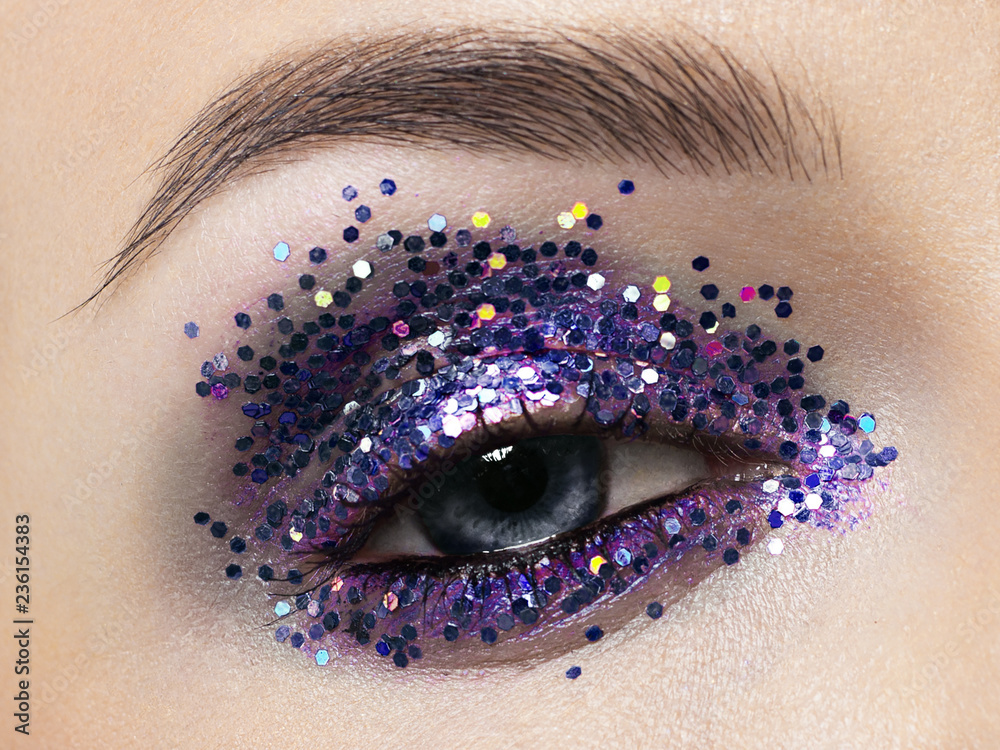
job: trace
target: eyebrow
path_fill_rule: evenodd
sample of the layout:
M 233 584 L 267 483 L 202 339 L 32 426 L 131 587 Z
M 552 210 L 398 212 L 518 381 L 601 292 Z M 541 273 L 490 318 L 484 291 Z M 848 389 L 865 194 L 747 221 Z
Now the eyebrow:
M 105 263 L 104 280 L 80 308 L 94 300 L 159 249 L 171 232 L 201 203 L 238 178 L 265 171 L 316 149 L 350 141 L 561 159 L 650 162 L 665 175 L 763 173 L 808 181 L 816 174 L 842 173 L 839 128 L 832 110 L 820 100 L 810 112 L 801 97 L 788 90 L 771 67 L 759 77 L 723 47 L 706 40 L 624 33 L 560 32 L 546 29 L 500 30 L 463 29 L 443 34 L 413 33 L 357 42 L 343 39 L 287 59 L 272 60 L 206 105 L 151 169 L 161 176 L 157 188 L 126 237 L 121 251 Z

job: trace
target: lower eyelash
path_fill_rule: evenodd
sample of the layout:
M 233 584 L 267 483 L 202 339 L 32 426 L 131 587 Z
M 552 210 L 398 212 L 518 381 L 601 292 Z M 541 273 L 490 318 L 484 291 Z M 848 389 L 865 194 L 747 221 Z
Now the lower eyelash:
M 734 564 L 765 523 L 777 528 L 788 518 L 834 527 L 851 523 L 866 512 L 864 497 L 847 480 L 866 479 L 896 456 L 893 448 L 874 453 L 870 441 L 853 439 L 857 424 L 840 401 L 822 418 L 823 397 L 793 395 L 803 385 L 801 360 L 776 358 L 777 346 L 752 325 L 742 334 L 720 330 L 712 313 L 639 313 L 639 287 L 626 286 L 621 307 L 605 293 L 599 303 L 576 277 L 559 286 L 565 304 L 549 317 L 499 295 L 526 296 L 539 311 L 545 309 L 538 280 L 548 275 L 567 281 L 580 253 L 579 243 L 569 242 L 566 261 L 553 261 L 541 273 L 534 252 L 507 245 L 494 268 L 506 273 L 490 277 L 456 297 L 448 286 L 448 313 L 418 315 L 415 303 L 397 305 L 395 324 L 389 317 L 307 321 L 299 333 L 286 317 L 274 324 L 288 342 L 277 349 L 284 362 L 266 356 L 242 381 L 248 395 L 267 390 L 266 398 L 240 407 L 256 426 L 236 443 L 241 452 L 266 439 L 266 448 L 233 468 L 243 483 L 238 504 L 246 506 L 259 555 L 280 546 L 281 569 L 264 563 L 257 572 L 278 598 L 275 637 L 321 660 L 335 637 L 375 647 L 402 668 L 430 643 L 512 640 L 594 614 L 594 602 L 627 594 L 658 571 L 681 570 L 694 581 L 722 564 Z M 546 408 L 575 399 L 587 409 L 581 412 L 597 428 L 633 438 L 660 418 L 695 441 L 707 436 L 734 454 L 793 466 L 785 476 L 695 487 L 665 501 L 660 498 L 537 546 L 478 559 L 402 560 L 376 565 L 350 562 L 387 498 L 390 467 L 412 468 L 426 460 L 435 442 L 447 450 L 481 418 L 491 421 Z M 223 405 L 240 376 L 215 374 L 229 365 L 222 353 L 206 366 L 196 392 Z M 377 343 L 395 354 L 375 359 L 368 353 Z M 428 284 L 421 279 L 422 303 L 432 311 L 439 302 L 427 302 Z M 229 549 L 243 555 L 247 542 L 234 536 Z M 281 295 L 270 295 L 269 307 L 283 309 Z M 399 384 L 407 367 L 421 377 Z M 212 535 L 224 538 L 228 529 L 215 523 Z M 238 579 L 242 567 L 233 563 L 226 574 Z M 336 325 L 347 331 L 341 340 L 328 332 Z M 788 357 L 798 351 L 798 342 L 785 342 Z M 303 477 L 323 471 L 323 478 L 311 484 Z M 525 280 L 515 273 L 520 257 Z M 588 247 L 588 266 L 598 255 Z
M 374 614 L 367 624 L 347 617 L 347 632 L 362 642 L 380 638 L 394 640 L 408 624 L 424 639 L 500 641 L 524 631 L 544 628 L 554 612 L 572 616 L 588 605 L 624 593 L 696 547 L 704 551 L 705 573 L 715 563 L 736 564 L 740 551 L 753 542 L 755 519 L 749 511 L 759 494 L 759 484 L 731 483 L 723 487 L 697 485 L 675 496 L 647 501 L 591 525 L 522 550 L 489 554 L 487 563 L 477 557 L 401 559 L 379 564 L 343 564 L 317 561 L 313 570 L 322 582 L 296 594 L 322 603 L 321 616 L 332 594 L 347 592 L 348 611 Z

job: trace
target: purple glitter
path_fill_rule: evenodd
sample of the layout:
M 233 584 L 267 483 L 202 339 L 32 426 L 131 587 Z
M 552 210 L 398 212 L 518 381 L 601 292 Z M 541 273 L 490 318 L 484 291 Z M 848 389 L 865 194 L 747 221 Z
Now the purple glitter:
M 712 310 L 687 309 L 677 304 L 659 313 L 651 286 L 625 277 L 626 270 L 602 269 L 600 285 L 590 283 L 599 252 L 576 241 L 522 248 L 508 234 L 502 246 L 464 238 L 462 257 L 415 234 L 391 246 L 408 268 L 384 284 L 321 280 L 336 302 L 336 315 L 316 307 L 307 289 L 288 295 L 288 308 L 316 310 L 300 320 L 280 318 L 261 332 L 275 342 L 275 356 L 234 360 L 231 387 L 217 373 L 230 365 L 221 353 L 201 373 L 218 400 L 241 383 L 252 402 L 233 399 L 215 409 L 241 409 L 246 427 L 234 442 L 244 446 L 233 471 L 248 530 L 239 537 L 275 566 L 273 580 L 300 587 L 288 616 L 298 632 L 275 637 L 314 657 L 322 649 L 369 644 L 402 669 L 440 642 L 471 644 L 484 649 L 586 614 L 681 559 L 704 559 L 703 572 L 735 563 L 754 538 L 791 520 L 823 527 L 849 527 L 868 514 L 869 504 L 857 486 L 898 456 L 894 448 L 875 449 L 846 406 L 805 390 L 804 363 L 752 325 L 744 330 L 724 330 Z M 624 520 L 601 520 L 555 552 L 540 544 L 523 551 L 490 553 L 490 564 L 453 569 L 440 558 L 423 558 L 419 566 L 354 563 L 339 551 L 356 549 L 384 508 L 393 477 L 403 470 L 434 469 L 436 456 L 476 455 L 475 433 L 486 427 L 542 414 L 589 423 L 600 434 L 637 439 L 658 426 L 676 427 L 724 441 L 728 455 L 773 468 L 773 474 L 755 480 L 717 479 L 625 515 Z M 600 640 L 604 630 L 592 624 L 583 631 L 588 641 Z M 701 287 L 705 300 L 715 300 L 719 291 L 711 284 Z M 286 305 L 276 293 L 267 302 L 276 313 Z M 709 268 L 707 257 L 691 262 L 697 272 Z M 309 559 L 321 559 L 313 568 L 291 569 Z M 662 604 L 646 612 L 655 619 L 662 614 Z M 419 509 L 421 486 L 410 489 Z M 365 310 L 356 301 L 367 292 Z

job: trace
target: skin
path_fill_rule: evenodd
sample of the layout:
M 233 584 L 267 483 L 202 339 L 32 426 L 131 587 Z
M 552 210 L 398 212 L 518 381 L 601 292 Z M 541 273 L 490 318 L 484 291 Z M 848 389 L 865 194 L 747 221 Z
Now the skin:
M 5 598 L 10 596 L 15 513 L 31 514 L 32 599 L 31 732 L 43 747 L 358 746 L 406 741 L 417 747 L 500 746 L 656 746 L 988 746 L 1000 728 L 1000 594 L 995 499 L 1000 423 L 995 417 L 1000 293 L 997 131 L 999 11 L 982 4 L 639 3 L 456 3 L 318 2 L 157 6 L 108 0 L 70 5 L 6 2 L 0 18 L 4 139 L 0 164 L 5 429 L 2 433 Z M 193 530 L 192 512 L 223 507 L 211 489 L 228 461 L 210 446 L 192 384 L 204 355 L 227 344 L 232 311 L 275 288 L 274 261 L 259 251 L 278 234 L 302 241 L 346 220 L 345 203 L 321 196 L 344 184 L 373 185 L 388 172 L 422 192 L 419 199 L 404 196 L 379 216 L 411 224 L 435 210 L 455 216 L 485 205 L 522 227 L 535 227 L 583 195 L 597 195 L 617 221 L 607 241 L 647 276 L 667 267 L 689 294 L 698 287 L 688 259 L 706 250 L 724 297 L 731 299 L 745 280 L 787 283 L 796 290 L 796 313 L 787 323 L 762 314 L 772 335 L 823 343 L 829 355 L 815 381 L 820 391 L 879 414 L 879 439 L 900 449 L 890 489 L 874 497 L 875 516 L 849 535 L 795 528 L 778 560 L 759 550 L 695 588 L 657 624 L 639 616 L 597 644 L 566 656 L 475 673 L 398 672 L 347 665 L 318 671 L 258 627 L 259 588 L 233 587 L 219 573 L 229 558 Z M 190 217 L 159 255 L 96 313 L 59 317 L 88 295 L 155 184 L 143 172 L 211 96 L 275 52 L 332 38 L 423 25 L 490 24 L 515 17 L 543 26 L 569 18 L 595 29 L 610 21 L 672 31 L 685 25 L 755 60 L 762 54 L 796 88 L 820 93 L 843 125 L 844 175 L 793 184 L 764 177 L 665 179 L 647 165 L 627 167 L 641 189 L 627 205 L 608 190 L 623 173 L 623 165 L 566 165 L 387 148 L 338 147 L 237 185 Z M 203 327 L 195 343 L 179 334 L 188 319 Z M 101 477 L 85 499 L 76 488 L 95 470 Z M 584 670 L 575 683 L 562 676 L 572 663 Z M 13 673 L 5 671 L 4 695 L 17 692 Z M 5 638 L 4 664 L 17 658 Z

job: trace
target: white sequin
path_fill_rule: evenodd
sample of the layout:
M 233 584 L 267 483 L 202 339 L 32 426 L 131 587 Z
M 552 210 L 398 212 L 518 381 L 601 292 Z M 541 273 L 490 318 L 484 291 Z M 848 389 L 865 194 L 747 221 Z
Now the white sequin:
M 815 510 L 821 507 L 823 500 L 820 494 L 814 493 L 809 493 L 805 498 L 805 504 L 808 509 Z
M 449 415 L 442 420 L 442 430 L 448 437 L 456 438 L 461 435 L 462 431 L 461 420 L 453 415 Z
M 486 407 L 482 412 L 484 421 L 488 424 L 495 424 L 501 422 L 504 418 L 504 413 L 502 409 L 498 407 Z
M 770 554 L 774 555 L 778 555 L 782 554 L 784 546 L 782 540 L 778 538 L 772 538 L 767 545 L 767 549 Z
M 776 508 L 781 515 L 786 516 L 791 515 L 795 510 L 795 504 L 791 499 L 786 497 L 779 501 Z
M 640 290 L 635 285 L 630 285 L 623 291 L 622 295 L 626 302 L 633 303 L 637 302 L 640 297 Z
M 355 262 L 352 268 L 352 271 L 355 276 L 362 279 L 368 278 L 372 273 L 372 268 L 371 264 L 364 260 L 360 260 Z
M 605 277 L 598 273 L 591 273 L 587 280 L 587 286 L 595 291 L 603 288 L 606 282 Z

